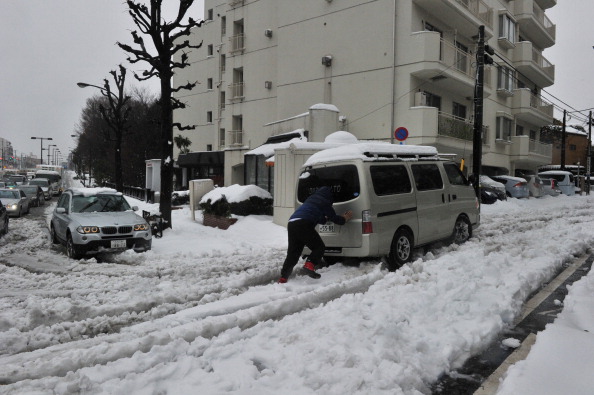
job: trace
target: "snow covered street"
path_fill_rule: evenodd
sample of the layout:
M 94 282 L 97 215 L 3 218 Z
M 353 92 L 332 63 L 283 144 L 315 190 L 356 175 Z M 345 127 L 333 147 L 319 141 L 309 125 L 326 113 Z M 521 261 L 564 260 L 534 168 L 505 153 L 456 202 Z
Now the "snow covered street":
M 173 211 L 173 230 L 166 230 L 162 239 L 153 239 L 153 250 L 139 255 L 134 252 L 76 261 L 66 258 L 63 247 L 52 247 L 45 224 L 26 217 L 11 221 L 10 231 L 0 242 L 0 393 L 5 394 L 313 394 L 428 394 L 438 377 L 461 366 L 467 358 L 484 350 L 500 331 L 512 325 L 525 300 L 571 260 L 588 252 L 594 241 L 594 195 L 521 200 L 514 199 L 482 207 L 481 224 L 470 241 L 462 245 L 448 245 L 417 251 L 417 260 L 393 273 L 386 271 L 379 260 L 364 262 L 357 268 L 338 264 L 320 270 L 321 280 L 293 276 L 287 284 L 276 284 L 287 244 L 285 228 L 273 224 L 269 216 L 242 217 L 226 231 L 202 226 L 200 213 L 193 222 L 188 208 Z M 142 209 L 156 211 L 156 206 L 128 199 Z M 514 382 L 506 382 L 506 393 L 514 393 Z M 44 207 L 49 216 L 55 204 Z

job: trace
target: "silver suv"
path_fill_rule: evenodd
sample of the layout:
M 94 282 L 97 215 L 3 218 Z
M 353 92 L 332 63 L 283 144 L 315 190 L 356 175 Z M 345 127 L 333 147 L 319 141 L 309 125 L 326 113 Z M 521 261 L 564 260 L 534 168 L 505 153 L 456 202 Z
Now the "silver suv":
M 112 189 L 102 188 L 87 189 L 83 188 L 73 188 L 66 191 L 61 195 L 56 207 L 53 212 L 50 225 L 51 239 L 54 244 L 63 243 L 66 247 L 68 256 L 74 259 L 79 259 L 88 254 L 96 254 L 102 252 L 114 252 L 132 249 L 137 252 L 143 252 L 151 249 L 152 237 L 149 225 L 143 218 L 135 213 L 138 207 L 131 207 L 122 194 Z
M 382 145 L 376 147 L 370 144 L 353 144 L 352 146 L 328 149 L 313 155 L 303 166 L 297 186 L 297 204 L 300 204 L 320 186 L 330 186 L 334 195 L 334 207 L 338 214 L 352 209 L 353 218 L 344 225 L 329 223 L 319 226 L 318 232 L 326 246 L 324 258 L 328 263 L 345 258 L 379 257 L 386 256 L 389 269 L 394 271 L 412 258 L 413 248 L 443 240 L 450 240 L 460 244 L 469 239 L 480 221 L 479 205 L 473 188 L 454 162 L 441 160 L 433 147 Z

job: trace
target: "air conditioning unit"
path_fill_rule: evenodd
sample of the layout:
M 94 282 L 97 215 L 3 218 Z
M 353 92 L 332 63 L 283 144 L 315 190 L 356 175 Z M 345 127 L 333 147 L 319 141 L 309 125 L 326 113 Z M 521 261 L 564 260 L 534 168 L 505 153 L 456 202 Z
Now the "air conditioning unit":
M 416 92 L 415 94 L 414 101 L 414 105 L 417 106 L 428 106 L 428 102 L 426 93 L 424 92 Z
M 332 56 L 329 55 L 325 55 L 327 56 L 322 57 L 322 63 L 324 66 L 329 67 L 332 65 Z
M 266 29 L 264 33 L 266 37 L 267 37 L 271 38 L 273 34 L 272 30 L 270 29 Z

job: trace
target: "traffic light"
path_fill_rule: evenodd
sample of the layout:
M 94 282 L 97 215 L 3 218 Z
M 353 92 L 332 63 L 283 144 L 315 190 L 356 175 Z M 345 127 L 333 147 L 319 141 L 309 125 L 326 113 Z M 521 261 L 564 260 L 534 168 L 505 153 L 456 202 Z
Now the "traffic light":
M 495 54 L 495 53 L 494 49 L 488 45 L 485 45 L 484 50 L 484 64 L 486 65 L 490 65 L 494 64 L 494 59 L 490 56 Z

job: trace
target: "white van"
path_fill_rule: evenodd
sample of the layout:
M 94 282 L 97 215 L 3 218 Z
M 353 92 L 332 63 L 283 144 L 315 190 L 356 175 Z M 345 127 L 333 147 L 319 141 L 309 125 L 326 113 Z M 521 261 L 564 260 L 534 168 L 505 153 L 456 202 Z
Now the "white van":
M 537 173 L 539 177 L 542 178 L 555 179 L 557 187 L 561 192 L 561 193 L 566 195 L 571 196 L 575 195 L 576 189 L 574 175 L 568 171 L 554 170 Z
M 319 226 L 319 232 L 326 246 L 325 260 L 331 262 L 346 257 L 387 257 L 389 270 L 395 270 L 412 259 L 413 248 L 442 240 L 448 240 L 460 243 L 470 238 L 473 230 L 480 222 L 479 205 L 474 189 L 454 162 L 441 159 L 434 147 L 376 144 L 353 144 L 325 150 L 312 155 L 302 168 L 297 187 L 297 205 L 302 203 L 318 188 L 325 185 L 332 187 L 334 195 L 334 208 L 338 214 L 352 209 L 354 217 L 344 225 L 329 223 Z

